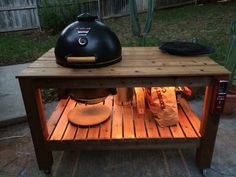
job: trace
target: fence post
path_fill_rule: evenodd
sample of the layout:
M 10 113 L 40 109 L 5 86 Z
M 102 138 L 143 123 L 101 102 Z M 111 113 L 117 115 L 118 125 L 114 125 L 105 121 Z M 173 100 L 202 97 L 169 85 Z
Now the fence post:
M 98 0 L 97 4 L 98 2 L 98 17 L 99 21 L 102 21 L 101 10 L 101 2 L 102 1 Z
M 35 5 L 36 7 L 35 12 L 36 22 L 38 26 L 40 31 L 42 31 L 39 17 L 38 8 L 39 7 L 38 4 L 38 0 L 34 0 Z

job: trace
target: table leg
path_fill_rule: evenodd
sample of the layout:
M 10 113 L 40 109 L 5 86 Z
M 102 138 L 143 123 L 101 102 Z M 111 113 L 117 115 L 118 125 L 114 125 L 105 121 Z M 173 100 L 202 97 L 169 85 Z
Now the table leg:
M 21 78 L 19 80 L 23 98 L 27 115 L 28 120 L 35 151 L 39 168 L 40 170 L 49 171 L 50 171 L 53 162 L 52 153 L 49 149 L 47 145 L 47 140 L 48 134 L 45 116 L 43 108 L 42 100 L 41 96 L 40 89 L 34 87 L 33 81 L 30 79 L 25 79 Z
M 202 136 L 200 146 L 197 150 L 196 159 L 198 167 L 202 170 L 209 168 L 210 168 L 214 149 L 215 141 L 219 123 L 220 113 L 213 113 L 210 111 L 213 104 L 214 98 L 216 96 L 214 91 L 216 90 L 215 86 L 207 86 L 205 96 L 203 108 L 203 112 L 201 120 L 200 132 Z

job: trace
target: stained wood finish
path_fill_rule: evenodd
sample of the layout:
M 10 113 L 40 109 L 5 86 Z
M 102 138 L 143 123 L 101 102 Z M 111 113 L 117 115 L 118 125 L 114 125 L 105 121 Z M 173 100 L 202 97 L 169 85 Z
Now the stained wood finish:
M 122 111 L 121 107 L 119 106 L 115 103 L 113 103 L 113 106 L 112 111 L 113 109 L 112 116 L 112 139 L 121 139 L 123 136 L 123 128 L 122 128 L 123 126 Z
M 55 63 L 54 49 L 50 50 L 17 76 L 20 82 L 23 97 L 39 167 L 42 170 L 49 170 L 52 164 L 52 150 L 103 149 L 114 149 L 141 148 L 148 149 L 182 147 L 199 147 L 197 154 L 197 163 L 200 169 L 209 168 L 214 148 L 214 144 L 219 121 L 219 114 L 210 113 L 211 104 L 214 99 L 213 88 L 214 78 L 227 77 L 231 73 L 220 66 L 209 58 L 205 56 L 189 57 L 176 56 L 163 53 L 156 47 L 131 47 L 127 48 L 122 48 L 123 61 L 107 67 L 91 69 L 81 69 L 63 68 Z M 157 125 L 152 116 L 151 112 L 147 109 L 144 115 L 138 115 L 135 108 L 131 106 L 126 107 L 116 105 L 113 97 L 106 98 L 105 104 L 113 111 L 110 117 L 106 122 L 95 127 L 77 127 L 69 123 L 66 116 L 69 110 L 76 106 L 83 106 L 70 99 L 62 99 L 46 124 L 39 88 L 57 88 L 61 89 L 74 88 L 107 88 L 130 87 L 140 86 L 147 87 L 158 86 L 207 86 L 201 123 L 198 118 L 193 112 L 185 100 L 179 100 L 179 117 L 180 121 L 178 125 L 164 128 Z
M 113 113 L 114 112 L 112 109 L 112 115 L 111 113 L 110 119 L 109 119 L 105 122 L 100 125 L 100 139 L 110 139 L 111 137 L 111 129 L 112 125 Z M 113 109 L 114 101 L 113 97 L 110 97 L 106 99 L 104 104 L 109 105 L 111 105 Z
M 66 115 L 70 109 L 71 109 L 77 104 L 71 99 L 70 99 L 64 109 L 63 113 L 59 119 L 60 119 L 54 129 L 49 141 L 59 141 L 63 140 L 74 141 L 79 140 L 94 141 L 107 142 L 119 140 L 124 141 L 132 139 L 136 139 L 136 141 L 139 141 L 151 139 L 170 139 L 174 142 L 177 137 L 177 141 L 181 139 L 188 142 L 188 139 L 194 139 L 198 141 L 200 137 L 199 130 L 199 119 L 195 116 L 187 116 L 193 114 L 191 110 L 186 106 L 187 102 L 185 102 L 185 106 L 180 105 L 178 111 L 179 109 L 179 115 L 180 123 L 176 126 L 167 127 L 163 128 L 158 126 L 153 118 L 149 108 L 144 115 L 139 115 L 136 110 L 132 105 L 121 106 L 115 105 L 113 96 L 109 96 L 106 100 L 104 104 L 109 107 L 112 111 L 112 115 L 108 121 L 97 126 L 85 128 L 83 127 L 77 127 L 68 122 Z M 53 127 L 49 124 L 48 126 Z M 63 102 L 64 100 L 60 101 Z
M 202 123 L 200 126 L 200 132 L 202 137 L 201 140 L 201 145 L 197 150 L 196 160 L 199 168 L 202 169 L 210 168 L 213 154 L 214 150 L 215 141 L 217 133 L 220 117 L 220 113 L 214 112 L 211 111 L 213 104 L 213 102 L 216 96 L 215 93 L 217 93 L 218 87 L 216 84 L 218 82 L 214 82 L 214 85 L 206 87 L 205 97 L 204 101 L 203 110 L 202 118 L 201 116 Z M 217 81 L 217 77 L 215 81 Z
M 184 113 L 185 113 L 187 117 L 194 117 L 196 118 L 192 119 L 191 123 L 190 121 L 191 124 L 194 128 L 195 132 L 200 138 L 201 134 L 200 136 L 200 129 L 199 131 L 200 125 L 200 121 L 198 121 L 198 118 L 196 114 L 195 114 L 190 106 L 185 99 L 181 98 L 179 100 L 178 98 L 179 104 L 180 102 L 182 108 L 183 108 L 184 111 L 185 109 Z
M 49 134 L 51 134 L 54 128 L 58 122 L 58 121 L 62 114 L 68 102 L 69 98 L 65 99 L 61 99 L 61 100 L 51 115 L 47 123 L 48 131 Z
M 122 61 L 113 65 L 107 67 L 91 69 L 71 69 L 65 68 L 60 66 L 55 63 L 55 58 L 53 50 L 50 50 L 35 62 L 31 65 L 17 77 L 38 77 L 36 78 L 45 77 L 49 78 L 54 77 L 60 77 L 64 76 L 71 77 L 85 78 L 90 77 L 88 78 L 114 77 L 112 78 L 121 77 L 162 77 L 193 76 L 201 76 L 228 75 L 229 73 L 224 67 L 220 66 L 208 57 L 204 56 L 187 57 L 170 55 L 162 52 L 156 47 L 131 47 L 127 48 L 123 48 L 122 55 Z
M 144 56 L 149 58 L 148 59 L 143 61 L 142 58 L 138 59 L 138 58 L 129 57 L 127 60 L 127 58 L 123 58 L 123 61 L 115 64 L 111 67 L 117 68 L 122 67 L 128 67 L 133 66 L 137 67 L 148 66 L 152 67 L 154 66 L 158 67 L 169 66 L 174 66 L 178 65 L 179 66 L 186 67 L 186 65 L 198 66 L 199 65 L 216 65 L 216 64 L 212 59 L 211 61 L 208 57 L 196 58 L 192 59 L 186 58 L 182 58 L 176 61 L 173 61 L 173 59 L 163 58 L 159 59 L 157 63 L 155 54 L 154 56 Z M 51 59 L 53 58 L 46 58 L 44 60 L 42 59 L 35 61 L 32 65 L 31 63 L 30 67 L 35 68 L 43 67 L 46 68 L 63 68 L 55 62 L 55 60 L 46 60 L 46 59 Z M 188 59 L 188 61 L 185 60 Z
M 75 107 L 76 103 L 73 99 L 70 99 L 60 119 L 60 120 L 57 125 L 54 131 L 53 132 L 52 136 L 49 138 L 52 140 L 56 140 L 60 139 L 61 140 L 65 131 L 62 130 L 64 130 L 70 127 L 71 127 L 69 122 L 68 121 L 67 115 L 70 110 Z M 69 131 L 71 132 L 72 130 L 67 130 Z
M 145 112 L 145 115 L 144 116 L 146 125 L 147 135 L 150 138 L 160 138 L 160 137 L 157 127 L 155 120 L 154 120 L 151 112 L 148 108 Z
M 110 88 L 111 86 L 115 88 L 124 87 L 134 87 L 138 86 L 142 87 L 163 86 L 189 86 L 191 87 L 196 86 L 200 87 L 201 86 L 205 86 L 211 84 L 212 77 L 208 76 L 202 76 L 180 77 L 145 77 L 141 76 L 136 78 L 124 77 L 108 78 L 110 77 L 98 78 L 73 78 L 72 79 L 70 75 L 65 75 L 61 78 L 49 78 L 45 77 L 39 78 L 35 81 L 35 85 L 38 87 L 47 88 L 59 88 L 63 89 L 74 88 Z
M 39 168 L 41 170 L 50 170 L 53 162 L 52 155 L 52 153 L 48 147 L 45 140 L 50 136 L 51 131 L 49 132 L 47 127 L 45 115 L 43 111 L 43 107 L 42 102 L 40 90 L 35 88 L 32 80 L 28 79 L 21 79 L 20 81 L 20 85 L 23 98 L 26 110 L 28 120 L 30 128 L 35 151 Z M 60 116 L 60 114 L 61 110 L 60 109 L 56 109 L 56 113 L 52 115 L 58 115 L 57 120 Z M 49 123 L 53 123 L 48 126 L 50 130 L 54 125 L 54 119 Z M 64 105 L 64 107 L 68 106 L 64 104 L 64 100 L 62 100 L 58 107 L 62 105 Z

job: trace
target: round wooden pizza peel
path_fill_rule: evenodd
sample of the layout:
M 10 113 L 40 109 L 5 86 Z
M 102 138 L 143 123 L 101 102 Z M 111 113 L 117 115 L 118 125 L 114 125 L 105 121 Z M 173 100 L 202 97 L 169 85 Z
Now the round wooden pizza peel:
M 110 108 L 104 105 L 94 105 L 92 106 L 80 107 L 76 107 L 69 111 L 68 116 L 68 120 L 72 123 L 76 125 L 83 126 L 93 126 L 101 123 L 105 121 L 110 117 L 111 113 L 111 112 Z

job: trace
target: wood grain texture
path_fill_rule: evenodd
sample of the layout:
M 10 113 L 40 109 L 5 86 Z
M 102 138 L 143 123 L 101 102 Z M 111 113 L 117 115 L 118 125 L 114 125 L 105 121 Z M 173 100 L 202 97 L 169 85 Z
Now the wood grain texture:
M 196 133 L 199 137 L 201 136 L 200 133 L 200 121 L 196 114 L 195 114 L 190 106 L 185 99 L 182 98 L 178 100 L 181 105 L 182 108 L 184 113 L 185 113 L 187 118 L 190 117 L 191 117 L 191 121 L 189 121 L 193 127 Z
M 91 126 L 88 128 L 88 132 L 87 139 L 98 139 L 99 138 L 100 128 L 100 124 L 95 126 Z M 98 103 L 100 104 L 95 104 L 98 105 L 103 105 L 103 103 Z
M 206 57 L 194 59 L 191 59 L 187 61 L 186 60 L 185 58 L 180 58 L 173 61 L 173 59 L 159 59 L 158 58 L 158 62 L 156 61 L 157 59 L 152 56 L 149 57 L 145 60 L 141 59 L 143 58 L 138 59 L 137 57 L 133 59 L 133 58 L 126 56 L 128 57 L 122 58 L 122 62 L 119 62 L 111 66 L 113 67 L 111 68 L 128 67 L 132 66 L 138 67 L 147 66 L 152 67 L 156 67 L 175 66 L 180 66 L 185 67 L 189 65 L 194 66 L 202 65 L 206 65 L 210 66 L 212 65 L 216 65 L 216 63 L 212 60 Z M 48 68 L 62 68 L 62 66 L 58 65 L 53 58 L 53 60 L 50 60 L 42 58 L 41 58 L 41 59 L 36 61 L 30 65 L 30 68 L 41 68 L 39 67 Z
M 98 139 L 99 135 L 100 127 L 100 125 L 95 125 L 97 126 L 91 127 L 88 128 L 88 132 L 87 139 Z
M 135 134 L 134 129 L 135 131 L 134 125 L 133 116 L 132 112 L 131 107 L 130 105 L 127 105 L 122 107 L 123 111 L 123 126 L 124 138 L 135 138 Z
M 200 132 L 202 137 L 201 140 L 200 145 L 201 145 L 197 150 L 196 161 L 199 168 L 202 169 L 210 168 L 213 155 L 215 142 L 218 128 L 220 119 L 220 113 L 216 112 L 213 111 L 213 102 L 216 98 L 216 94 L 218 90 L 218 79 L 222 79 L 220 78 L 215 78 L 214 84 L 210 86 L 206 87 L 205 97 L 203 107 L 203 112 L 201 120 L 202 122 L 200 126 Z
M 35 0 L 28 1 L 22 0 L 5 0 L 0 2 L 0 32 L 14 31 L 32 29 L 40 28 L 39 15 L 38 17 L 37 1 Z
M 47 122 L 48 132 L 50 135 L 53 131 L 55 127 L 58 122 L 58 121 L 62 114 L 68 102 L 69 98 L 65 99 L 61 99 L 61 101 L 60 101 L 55 109 L 51 115 L 48 121 Z
M 179 121 L 183 131 L 186 137 L 189 138 L 198 137 L 193 128 L 192 129 L 192 125 L 189 123 L 188 119 L 181 108 L 179 108 L 179 113 L 178 111 L 179 117 Z
M 52 135 L 50 138 L 50 140 L 61 140 L 63 136 L 63 134 L 66 130 L 68 124 L 69 124 L 67 116 L 68 112 L 75 107 L 76 103 L 74 100 L 70 99 L 67 105 L 67 106 L 64 111 Z
M 54 53 L 52 49 L 46 53 L 30 66 L 20 74 L 19 73 L 18 77 L 57 77 L 75 77 L 82 78 L 80 77 L 88 78 L 86 77 L 93 78 L 110 77 L 114 78 L 119 77 L 165 77 L 172 76 L 170 77 L 185 76 L 202 76 L 227 75 L 230 73 L 224 67 L 219 65 L 209 58 L 210 57 L 202 56 L 187 57 L 170 55 L 166 53 L 161 52 L 157 47 L 129 47 L 123 48 L 122 55 L 122 61 L 118 63 L 106 67 L 91 69 L 77 69 L 65 68 L 60 66 L 55 63 L 55 58 Z
M 179 124 L 175 125 L 177 126 L 171 126 L 170 129 L 174 138 L 185 138 L 185 136 Z
M 117 105 L 118 104 L 114 103 L 113 114 L 112 129 L 112 139 L 121 139 L 123 135 L 122 122 L 122 113 L 121 106 Z
M 50 135 L 47 128 L 48 128 L 47 125 L 43 107 L 40 89 L 36 89 L 34 85 L 34 82 L 30 79 L 19 79 L 22 94 L 24 102 L 27 115 L 27 117 L 30 129 L 35 151 L 38 164 L 40 170 L 50 170 L 53 162 L 52 156 L 52 152 L 50 150 L 47 145 L 47 140 Z M 60 114 L 57 115 L 60 116 Z
M 84 127 L 78 127 L 75 137 L 75 140 L 86 140 L 87 138 L 88 128 Z
M 160 137 L 163 138 L 172 138 L 172 135 L 169 127 L 162 127 L 158 126 L 159 131 L 160 133 Z
M 181 139 L 185 140 L 189 138 L 191 139 L 194 138 L 198 139 L 202 136 L 196 131 L 199 127 L 200 123 L 198 118 L 194 114 L 186 101 L 181 101 L 184 102 L 184 106 L 179 106 L 179 118 L 180 122 L 177 126 L 163 127 L 158 126 L 151 113 L 147 107 L 145 114 L 143 115 L 138 114 L 136 108 L 131 105 L 121 106 L 115 104 L 113 100 L 113 96 L 109 96 L 106 100 L 104 104 L 109 107 L 112 111 L 111 118 L 107 121 L 96 126 L 90 127 L 78 127 L 68 122 L 66 114 L 75 106 L 75 101 L 70 99 L 67 105 L 65 105 L 63 114 L 55 113 L 56 112 L 60 112 L 60 109 L 55 109 L 54 114 L 60 117 L 55 129 L 51 136 L 50 140 L 56 141 L 67 140 L 75 141 L 76 140 L 83 140 L 87 141 L 96 140 L 105 141 L 122 140 L 124 141 L 132 139 L 140 140 L 149 138 L 152 139 Z M 58 105 L 62 105 L 65 100 L 61 100 Z M 86 105 L 77 104 L 77 106 L 82 107 Z M 55 119 L 55 116 L 50 118 Z M 185 114 L 186 111 L 189 114 Z
M 204 169 L 210 167 L 214 144 L 219 121 L 219 115 L 211 114 L 209 111 L 212 100 L 212 86 L 214 79 L 220 76 L 226 77 L 231 73 L 221 66 L 205 56 L 191 57 L 183 57 L 170 55 L 162 52 L 156 47 L 129 47 L 122 50 L 123 60 L 116 64 L 101 68 L 87 69 L 79 69 L 65 68 L 60 66 L 55 63 L 54 49 L 46 53 L 35 62 L 17 76 L 20 81 L 22 93 L 30 126 L 37 158 L 40 169 L 49 170 L 52 164 L 52 157 L 51 150 L 88 149 L 116 149 L 137 148 L 155 149 L 161 147 L 199 147 L 197 155 L 197 161 L 199 168 Z M 201 118 L 201 124 L 196 116 L 189 107 L 185 101 L 179 108 L 179 115 L 180 123 L 176 126 L 163 128 L 158 126 L 149 111 L 141 119 L 137 116 L 136 109 L 130 109 L 133 107 L 124 107 L 113 104 L 109 106 L 112 108 L 112 115 L 110 121 L 95 127 L 84 128 L 82 127 L 76 127 L 68 122 L 67 115 L 68 111 L 73 108 L 76 104 L 72 99 L 66 104 L 61 102 L 46 125 L 39 88 L 107 88 L 130 87 L 141 86 L 145 87 L 158 86 L 207 86 L 207 93 L 205 97 L 202 120 Z M 111 104 L 112 101 L 108 102 L 104 104 Z
M 153 118 L 153 116 L 150 110 L 148 109 L 146 109 L 145 114 L 145 120 L 147 131 L 148 137 L 151 138 L 160 138 L 160 137 L 155 121 Z
M 113 117 L 113 110 L 114 100 L 113 96 L 111 96 L 107 98 L 106 97 L 105 104 L 106 105 L 112 110 L 111 113 L 112 111 L 110 118 L 105 122 L 101 124 L 100 129 L 100 135 L 99 139 L 110 139 L 111 137 L 111 129 Z
M 146 124 L 145 119 L 145 115 L 139 114 L 137 112 L 135 108 L 134 107 L 133 113 L 134 111 L 134 116 L 133 120 L 134 118 L 135 130 L 136 138 L 147 138 Z
M 137 86 L 146 87 L 165 86 L 187 86 L 191 87 L 196 86 L 200 87 L 201 86 L 205 86 L 211 84 L 211 77 L 209 76 L 196 76 L 188 77 L 190 76 L 184 77 L 145 77 L 141 76 L 136 78 L 123 77 L 111 78 L 107 77 L 101 78 L 74 78 L 63 76 L 63 78 L 37 78 L 35 82 L 35 85 L 39 87 L 48 88 L 58 88 L 62 89 L 75 88 L 109 88 L 112 86 L 113 88 L 126 87 L 135 87 Z

